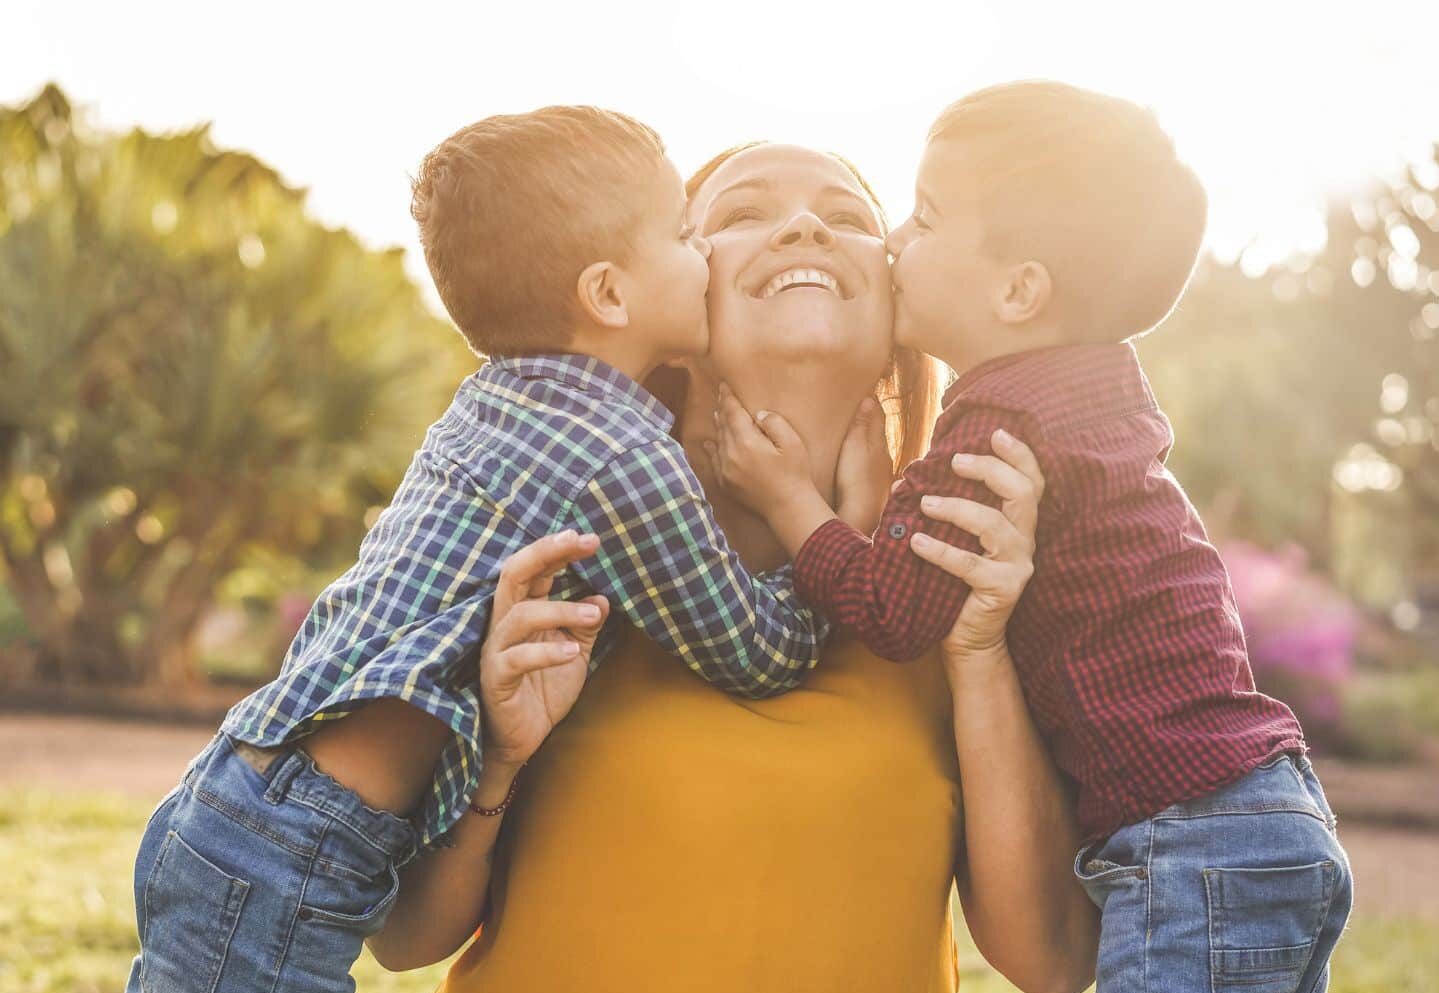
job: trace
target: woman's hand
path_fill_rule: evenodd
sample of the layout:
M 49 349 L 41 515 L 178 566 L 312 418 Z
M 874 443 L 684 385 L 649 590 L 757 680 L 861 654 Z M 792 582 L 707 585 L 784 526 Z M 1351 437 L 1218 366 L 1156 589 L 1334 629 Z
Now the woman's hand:
M 921 510 L 929 517 L 952 524 L 979 537 L 986 554 L 979 556 L 916 533 L 911 542 L 914 553 L 966 582 L 972 590 L 942 646 L 947 663 L 1002 649 L 1009 617 L 1032 574 L 1039 503 L 1046 483 L 1031 449 L 1002 430 L 994 432 L 992 443 L 999 456 L 955 455 L 952 468 L 961 477 L 982 481 L 1003 500 L 1000 510 L 958 497 L 924 497 Z
M 517 771 L 571 708 L 584 684 L 593 645 L 609 609 L 603 596 L 576 603 L 547 600 L 556 572 L 596 551 L 597 538 L 567 531 L 540 539 L 512 555 L 501 568 L 489 625 L 479 661 L 485 744 L 475 802 L 493 809 L 505 799 Z M 486 913 L 492 856 L 504 816 L 465 815 L 452 829 L 453 844 L 408 861 L 402 869 L 400 891 L 382 929 L 365 940 L 378 962 L 390 971 L 404 971 L 432 964 L 454 953 L 475 933 Z
M 595 552 L 599 538 L 568 531 L 542 538 L 512 555 L 501 567 L 489 626 L 479 659 L 486 772 L 514 771 L 526 762 L 573 705 L 588 675 L 591 650 L 610 609 L 605 597 L 596 595 L 575 603 L 547 599 L 556 574 L 570 564 Z M 507 786 L 507 778 L 494 776 Z
M 978 535 L 985 553 L 982 557 L 943 544 L 915 552 L 969 584 L 972 590 L 942 648 L 954 704 L 953 722 L 961 782 L 966 859 L 956 866 L 956 882 L 970 934 L 987 961 L 1021 989 L 1083 989 L 1093 981 L 1098 939 L 1098 914 L 1072 873 L 1072 861 L 1080 840 L 1073 801 L 1034 725 L 1003 635 L 1007 622 L 1032 572 L 1037 515 L 1046 482 L 1031 449 L 1000 431 L 991 439 L 998 456 L 957 457 L 954 468 L 960 476 L 984 481 L 1003 500 L 1000 510 L 956 497 L 925 501 L 924 513 Z

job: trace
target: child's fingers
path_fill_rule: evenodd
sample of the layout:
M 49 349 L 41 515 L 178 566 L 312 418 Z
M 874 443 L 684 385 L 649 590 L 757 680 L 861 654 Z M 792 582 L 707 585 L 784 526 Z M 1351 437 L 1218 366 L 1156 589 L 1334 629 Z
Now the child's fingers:
M 771 443 L 742 404 L 730 394 L 721 398 L 721 419 L 728 436 L 725 441 L 736 454 L 755 449 L 756 446 L 771 447 Z
M 1037 499 L 1042 497 L 1045 487 L 1045 479 L 1035 455 L 1029 446 L 1002 429 L 997 429 L 993 434 L 991 440 L 997 454 L 1006 462 L 1027 477 L 1032 485 Z
M 768 411 L 761 411 L 756 414 L 754 419 L 760 431 L 777 449 L 785 450 L 804 447 L 803 440 L 788 421 L 779 413 Z
M 951 524 L 976 536 L 987 554 L 1011 561 L 1031 557 L 1033 551 L 1031 538 L 1021 531 L 999 510 L 978 502 L 959 497 L 924 496 L 921 500 L 921 510 L 929 518 Z

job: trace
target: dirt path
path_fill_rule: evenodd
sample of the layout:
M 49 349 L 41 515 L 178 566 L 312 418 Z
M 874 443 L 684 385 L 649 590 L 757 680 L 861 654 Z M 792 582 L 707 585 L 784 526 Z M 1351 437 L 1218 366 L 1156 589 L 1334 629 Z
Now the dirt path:
M 209 741 L 215 731 L 192 726 L 170 727 L 155 724 L 79 717 L 0 713 L 0 788 L 34 787 L 71 792 L 109 792 L 157 802 L 176 783 L 191 758 Z
M 173 786 L 190 760 L 212 736 L 213 731 L 192 726 L 170 727 L 157 724 L 65 716 L 0 714 L 0 788 L 38 788 L 66 792 L 109 792 L 155 802 Z M 1384 826 L 1356 818 L 1365 811 L 1347 815 L 1338 790 L 1329 789 L 1341 820 L 1341 832 L 1355 872 L 1358 909 L 1376 915 L 1419 913 L 1439 919 L 1439 832 Z M 1379 782 L 1372 782 L 1362 795 L 1366 802 L 1378 793 Z M 1334 781 L 1356 773 L 1336 770 Z

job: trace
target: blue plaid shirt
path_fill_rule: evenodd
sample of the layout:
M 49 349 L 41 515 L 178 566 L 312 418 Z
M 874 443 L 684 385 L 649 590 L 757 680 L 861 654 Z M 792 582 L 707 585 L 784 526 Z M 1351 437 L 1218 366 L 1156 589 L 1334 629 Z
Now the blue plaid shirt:
M 610 598 L 613 613 L 592 654 L 597 661 L 613 646 L 619 623 L 634 624 L 714 686 L 754 699 L 793 689 L 815 663 L 827 626 L 796 599 L 790 566 L 752 577 L 729 547 L 679 444 L 668 433 L 673 416 L 635 381 L 591 356 L 548 355 L 492 361 L 463 382 L 447 412 L 432 426 L 388 508 L 362 542 L 357 563 L 321 593 L 285 658 L 280 675 L 231 709 L 221 729 L 261 747 L 284 744 L 377 698 L 398 697 L 437 717 L 455 732 L 438 762 L 434 786 L 416 820 L 424 847 L 441 845 L 479 781 L 481 729 L 477 649 L 486 631 L 499 569 L 509 555 L 541 536 L 568 528 L 600 536 L 599 551 L 557 578 L 553 597 L 573 601 L 599 592 Z

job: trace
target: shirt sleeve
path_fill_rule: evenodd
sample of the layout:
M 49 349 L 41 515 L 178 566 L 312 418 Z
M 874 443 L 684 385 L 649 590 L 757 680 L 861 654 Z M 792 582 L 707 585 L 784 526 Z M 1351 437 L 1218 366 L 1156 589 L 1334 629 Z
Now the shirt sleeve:
M 967 583 L 918 557 L 910 548 L 910 536 L 918 530 L 944 543 L 981 555 L 985 554 L 978 537 L 953 525 L 924 516 L 919 503 L 924 495 L 958 496 L 997 508 L 1001 501 L 983 482 L 961 478 L 950 468 L 953 454 L 992 455 L 990 436 L 1001 425 L 1023 438 L 1011 414 L 984 406 L 960 412 L 934 441 L 925 457 L 907 466 L 899 486 L 891 495 L 872 539 L 836 518 L 817 529 L 802 546 L 795 562 L 796 587 L 802 598 L 877 654 L 895 661 L 913 661 L 941 640 L 954 623 L 970 591 Z
M 751 576 L 725 539 L 681 446 L 667 440 L 623 452 L 603 468 L 574 500 L 568 525 L 600 537 L 598 553 L 571 566 L 628 619 L 711 684 L 744 697 L 763 698 L 794 688 L 815 664 L 829 625 L 799 601 L 790 567 Z

